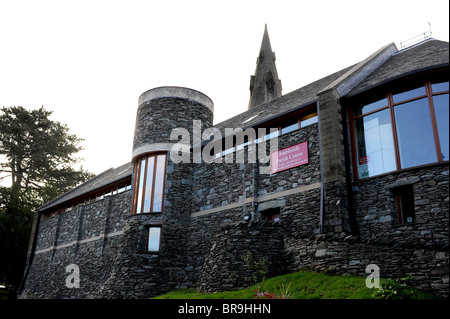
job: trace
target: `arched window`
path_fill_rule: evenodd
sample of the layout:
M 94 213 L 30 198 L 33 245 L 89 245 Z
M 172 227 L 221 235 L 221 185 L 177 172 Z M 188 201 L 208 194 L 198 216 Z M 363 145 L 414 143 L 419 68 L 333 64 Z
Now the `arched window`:
M 165 179 L 166 157 L 166 153 L 160 153 L 156 154 L 151 154 L 140 158 L 136 161 L 135 168 L 134 188 L 132 206 L 132 214 L 149 213 L 153 213 L 162 212 L 163 208 L 164 188 Z

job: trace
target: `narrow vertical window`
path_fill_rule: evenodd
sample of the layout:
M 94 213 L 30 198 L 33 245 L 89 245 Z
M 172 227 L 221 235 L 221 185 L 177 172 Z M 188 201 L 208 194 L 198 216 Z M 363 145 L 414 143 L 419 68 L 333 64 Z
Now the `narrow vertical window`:
M 140 167 L 139 174 L 142 178 L 138 179 L 139 181 L 137 195 L 136 212 L 141 213 L 142 199 L 144 184 L 144 177 L 146 165 L 146 159 L 142 159 L 140 163 Z
M 161 228 L 159 227 L 149 227 L 148 231 L 147 250 L 149 252 L 159 252 L 160 248 L 160 244 Z
M 149 157 L 148 160 L 148 164 L 146 178 L 146 183 L 144 201 L 144 213 L 147 213 L 151 211 L 150 208 L 150 204 L 152 200 L 153 186 L 154 165 L 154 161 L 155 161 L 154 157 Z
M 166 154 L 152 154 L 142 159 L 138 162 L 136 172 L 137 176 L 135 176 L 137 182 L 138 188 L 133 194 L 133 202 L 136 203 L 131 214 L 150 213 L 162 212 L 163 205 L 166 159 Z
M 153 203 L 153 207 L 152 211 L 155 212 L 161 212 L 162 210 L 163 203 L 164 181 L 164 176 L 166 157 L 165 155 L 158 155 L 157 158 L 156 169 L 155 167 L 156 172 L 155 181 L 154 186 L 155 184 Z
M 408 185 L 393 189 L 393 193 L 395 197 L 395 200 L 398 218 L 398 223 L 400 224 L 415 223 L 415 210 L 413 189 L 412 185 Z

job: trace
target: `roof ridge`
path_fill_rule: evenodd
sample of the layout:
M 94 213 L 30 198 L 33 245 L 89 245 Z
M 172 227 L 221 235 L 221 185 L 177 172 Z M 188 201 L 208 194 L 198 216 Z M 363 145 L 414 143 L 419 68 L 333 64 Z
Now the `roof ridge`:
M 340 77 L 330 84 L 324 89 L 317 93 L 318 95 L 326 91 L 333 89 L 337 90 L 340 96 L 345 96 L 353 88 L 371 73 L 376 69 L 386 62 L 394 53 L 398 51 L 395 43 L 391 43 L 382 47 L 373 53 L 368 57 L 357 64 Z

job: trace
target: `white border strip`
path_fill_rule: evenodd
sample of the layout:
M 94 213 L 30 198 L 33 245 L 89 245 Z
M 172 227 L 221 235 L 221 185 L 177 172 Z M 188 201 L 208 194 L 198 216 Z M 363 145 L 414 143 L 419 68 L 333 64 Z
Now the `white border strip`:
M 251 197 L 247 198 L 239 202 L 221 206 L 214 208 L 202 211 L 196 212 L 191 214 L 191 217 L 197 217 L 215 213 L 220 211 L 227 210 L 242 206 L 245 204 L 250 203 L 254 200 L 259 203 L 262 202 L 278 198 L 308 191 L 314 189 L 320 188 L 321 184 L 320 182 L 308 185 L 307 185 L 276 193 L 255 198 Z
M 103 238 L 113 237 L 115 236 L 122 235 L 124 231 L 116 231 L 118 232 L 114 232 L 106 234 L 104 233 L 98 236 L 81 240 L 72 241 L 72 242 L 56 246 L 52 246 L 48 248 L 39 250 L 40 251 L 35 251 L 34 255 L 35 254 L 38 254 L 48 252 L 55 249 L 60 249 L 70 247 L 76 244 L 81 244 L 99 240 Z

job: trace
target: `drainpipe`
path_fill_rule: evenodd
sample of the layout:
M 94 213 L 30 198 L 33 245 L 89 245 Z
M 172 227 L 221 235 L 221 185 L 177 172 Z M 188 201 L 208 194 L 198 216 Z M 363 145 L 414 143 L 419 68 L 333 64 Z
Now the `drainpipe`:
M 258 144 L 254 143 L 256 155 L 255 153 L 255 163 L 252 164 L 253 172 L 252 176 L 253 182 L 253 195 L 252 206 L 250 214 L 250 221 L 248 225 L 250 227 L 254 220 L 257 207 L 256 198 L 258 194 L 258 181 L 259 167 L 258 148 Z
M 322 148 L 321 132 L 320 117 L 320 113 L 319 102 L 317 99 L 317 104 L 318 124 L 318 128 L 319 148 L 320 170 L 320 180 L 321 184 L 320 191 L 320 201 L 319 230 L 319 234 L 322 235 L 323 233 L 323 228 L 324 206 L 324 190 L 323 173 L 323 169 Z

